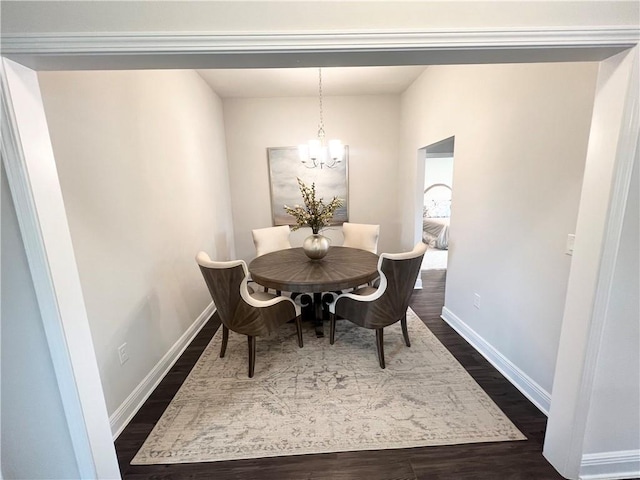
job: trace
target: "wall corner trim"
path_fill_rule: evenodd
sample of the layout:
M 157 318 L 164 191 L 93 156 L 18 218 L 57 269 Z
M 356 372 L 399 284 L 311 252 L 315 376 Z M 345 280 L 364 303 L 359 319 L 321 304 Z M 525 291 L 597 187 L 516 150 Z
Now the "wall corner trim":
M 443 309 L 441 318 L 446 322 L 479 352 L 487 360 L 543 413 L 548 417 L 551 400 L 551 395 L 519 368 L 508 359 L 452 312 L 445 306 Z
M 214 304 L 210 303 L 192 324 L 175 343 L 160 360 L 140 383 L 109 418 L 114 441 L 120 435 L 126 426 L 131 420 L 178 359 L 183 352 L 211 317 L 215 310 Z

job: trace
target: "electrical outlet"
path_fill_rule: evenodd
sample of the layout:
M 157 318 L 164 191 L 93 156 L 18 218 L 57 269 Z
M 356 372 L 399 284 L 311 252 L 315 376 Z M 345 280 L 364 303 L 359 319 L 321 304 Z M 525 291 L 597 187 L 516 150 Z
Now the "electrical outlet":
M 125 365 L 123 364 L 128 361 L 129 357 L 126 349 L 127 345 L 128 344 L 124 343 L 117 349 L 119 358 L 121 365 Z
M 568 234 L 566 243 L 566 247 L 565 254 L 567 255 L 571 255 L 573 254 L 575 238 L 575 234 Z
M 481 298 L 479 294 L 475 293 L 477 294 L 474 294 L 474 299 L 473 306 L 478 309 L 480 309 L 480 302 Z

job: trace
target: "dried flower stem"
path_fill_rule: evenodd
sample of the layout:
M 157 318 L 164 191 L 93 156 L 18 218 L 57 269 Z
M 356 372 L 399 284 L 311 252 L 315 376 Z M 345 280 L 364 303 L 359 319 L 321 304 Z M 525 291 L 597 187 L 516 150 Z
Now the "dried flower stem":
M 284 210 L 296 219 L 297 225 L 291 229 L 296 230 L 302 227 L 307 226 L 311 228 L 314 234 L 318 234 L 323 227 L 328 226 L 336 210 L 344 205 L 344 201 L 334 196 L 328 204 L 324 204 L 323 199 L 316 200 L 316 191 L 314 182 L 309 188 L 299 177 L 297 179 L 304 203 L 304 207 L 297 205 L 291 207 L 284 205 Z

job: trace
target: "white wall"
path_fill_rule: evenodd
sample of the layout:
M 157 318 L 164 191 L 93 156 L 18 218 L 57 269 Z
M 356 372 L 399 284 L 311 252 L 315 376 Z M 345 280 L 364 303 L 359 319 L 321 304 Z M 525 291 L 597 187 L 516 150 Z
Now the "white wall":
M 639 163 L 637 154 L 623 223 L 622 236 L 615 268 L 610 300 L 596 370 L 585 438 L 584 452 L 588 454 L 636 450 L 636 456 L 640 453 L 640 351 L 638 347 L 640 343 L 640 249 L 640 203 L 639 194 L 640 186 Z M 640 468 L 636 457 L 636 471 Z
M 58 170 L 108 411 L 112 415 L 212 301 L 193 257 L 202 249 L 221 259 L 233 257 L 233 238 L 221 101 L 194 71 L 115 71 L 111 72 L 47 72 L 39 75 Z M 122 367 L 119 361 L 117 348 L 126 342 L 129 359 Z
M 238 257 L 248 260 L 256 256 L 250 230 L 272 225 L 267 154 L 267 147 L 295 146 L 316 136 L 318 121 L 318 99 L 313 97 L 299 98 L 224 99 L 224 113 L 232 197 L 234 227 Z M 379 251 L 398 251 L 400 222 L 397 212 L 397 171 L 400 119 L 400 97 L 393 95 L 376 96 L 323 97 L 325 130 L 328 138 L 338 138 L 349 147 L 349 207 L 350 222 L 380 224 Z M 306 227 L 292 234 L 292 245 L 300 246 L 304 238 L 312 232 Z M 337 245 L 342 244 L 343 238 L 339 227 L 324 231 Z
M 0 423 L 2 427 L 1 442 L 1 479 L 71 479 L 80 477 L 52 362 L 12 199 L 10 193 L 3 164 L 1 170 L 1 272 L 1 317 L 0 328 L 2 332 L 0 351 L 1 379 Z
M 453 182 L 453 170 L 454 158 L 453 156 L 443 157 L 430 157 L 428 153 L 425 162 L 425 167 L 424 186 L 427 187 L 437 183 L 442 183 L 451 187 Z
M 566 236 L 575 229 L 597 70 L 597 64 L 545 64 L 429 67 L 403 96 L 403 140 L 401 176 L 406 184 L 415 184 L 417 149 L 455 135 L 454 187 L 445 309 L 445 318 L 473 337 L 499 359 L 532 384 L 547 403 L 552 384 L 571 257 L 564 255 Z M 416 197 L 408 189 L 399 193 L 404 225 L 414 226 Z M 407 246 L 413 242 L 415 229 L 403 229 L 402 243 Z M 480 310 L 473 307 L 475 292 L 481 296 Z

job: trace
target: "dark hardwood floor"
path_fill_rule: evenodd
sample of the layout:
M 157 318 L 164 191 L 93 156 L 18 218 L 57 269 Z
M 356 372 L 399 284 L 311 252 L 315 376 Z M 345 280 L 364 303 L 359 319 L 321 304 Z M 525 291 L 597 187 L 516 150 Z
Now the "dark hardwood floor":
M 345 480 L 349 479 L 384 480 L 419 479 L 514 479 L 549 480 L 562 478 L 543 457 L 541 452 L 547 418 L 439 317 L 444 302 L 445 270 L 431 270 L 422 274 L 423 289 L 414 293 L 411 306 L 440 340 L 483 388 L 526 437 L 526 441 L 489 443 L 374 451 L 337 453 L 191 464 L 131 466 L 130 462 L 177 391 L 220 324 L 214 316 L 201 331 L 115 442 L 120 468 L 124 479 L 272 479 L 277 480 L 328 479 Z

